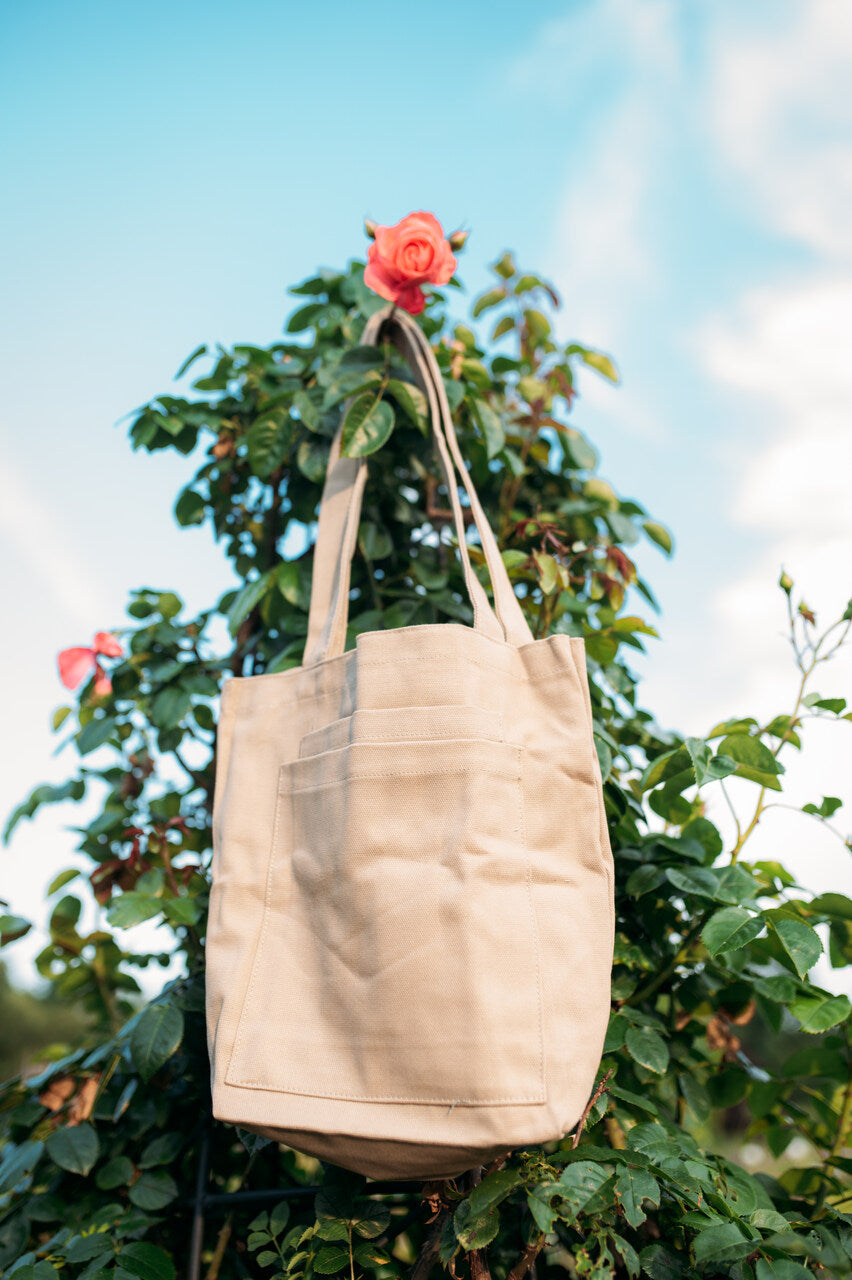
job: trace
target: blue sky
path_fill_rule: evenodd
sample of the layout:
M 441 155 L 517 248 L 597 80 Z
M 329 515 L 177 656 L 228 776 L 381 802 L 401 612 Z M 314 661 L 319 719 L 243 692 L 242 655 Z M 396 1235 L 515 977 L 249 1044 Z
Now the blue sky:
M 123 623 L 127 591 L 142 584 L 178 589 L 193 609 L 209 605 L 228 583 L 224 560 L 204 530 L 178 531 L 170 511 L 189 464 L 171 457 L 133 456 L 120 417 L 169 385 L 182 358 L 200 342 L 275 341 L 288 307 L 285 288 L 319 266 L 364 254 L 363 216 L 389 223 L 419 207 L 472 232 L 460 271 L 472 294 L 484 284 L 487 263 L 508 247 L 555 281 L 564 299 L 560 332 L 612 351 L 624 378 L 616 391 L 588 376 L 574 418 L 602 452 L 602 474 L 674 530 L 678 551 L 672 563 L 645 547 L 637 555 L 662 604 L 662 639 L 641 662 L 645 701 L 664 723 L 699 734 L 727 714 L 773 715 L 790 707 L 795 688 L 776 577 L 783 563 L 822 617 L 839 614 L 852 591 L 848 339 L 852 320 L 852 11 L 831 0 L 585 0 L 577 3 L 433 2 L 429 7 L 253 0 L 135 6 L 51 0 L 28 6 L 0 3 L 0 159 L 7 189 L 0 215 L 3 378 L 0 540 L 4 598 L 15 602 L 2 637 L 6 722 L 0 803 L 4 815 L 35 782 L 64 777 L 65 761 L 51 757 L 50 711 L 63 700 L 54 669 L 56 651 Z M 23 827 L 3 857 L 2 891 L 23 914 L 38 913 L 42 885 L 69 860 L 68 811 Z M 778 813 L 762 825 L 756 853 L 788 856 L 815 890 L 849 884 L 848 854 L 805 819 Z M 790 771 L 794 799 L 849 792 L 847 726 L 813 725 L 811 757 Z M 819 684 L 825 695 L 852 697 L 852 666 L 846 656 Z

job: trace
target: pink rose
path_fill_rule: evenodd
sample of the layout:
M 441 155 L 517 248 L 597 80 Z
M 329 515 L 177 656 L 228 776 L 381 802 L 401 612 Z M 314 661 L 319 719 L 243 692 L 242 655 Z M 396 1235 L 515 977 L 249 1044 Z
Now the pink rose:
M 456 267 L 456 259 L 440 224 L 432 213 L 414 212 L 392 227 L 376 226 L 374 242 L 370 245 L 364 279 L 368 287 L 384 298 L 397 304 L 411 314 L 419 314 L 425 307 L 425 296 L 420 286 L 424 284 L 444 284 L 450 280 Z
M 93 693 L 96 698 L 108 695 L 112 688 L 111 682 L 98 660 L 98 656 L 117 657 L 124 655 L 121 646 L 113 634 L 106 632 L 98 632 L 95 636 L 91 647 L 73 647 L 60 652 L 57 659 L 61 682 L 68 688 L 74 688 L 94 670 L 96 677 Z

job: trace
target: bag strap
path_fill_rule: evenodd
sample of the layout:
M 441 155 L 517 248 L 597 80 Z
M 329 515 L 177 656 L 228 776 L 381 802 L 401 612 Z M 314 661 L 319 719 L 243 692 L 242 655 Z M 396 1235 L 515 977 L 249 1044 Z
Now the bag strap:
M 451 504 L 466 586 L 474 609 L 474 629 L 494 639 L 518 645 L 530 642 L 533 638 L 506 571 L 497 543 L 461 454 L 440 370 L 425 334 L 409 316 L 390 305 L 369 319 L 361 341 L 376 344 L 381 334 L 389 337 L 408 363 L 428 403 L 432 435 Z M 314 555 L 312 592 L 304 664 L 309 665 L 341 654 L 345 647 L 351 562 L 355 550 L 368 460 L 340 456 L 342 424 L 332 444 L 320 508 L 317 540 Z M 496 617 L 483 587 L 471 566 L 454 462 L 468 495 L 490 577 L 496 606 Z

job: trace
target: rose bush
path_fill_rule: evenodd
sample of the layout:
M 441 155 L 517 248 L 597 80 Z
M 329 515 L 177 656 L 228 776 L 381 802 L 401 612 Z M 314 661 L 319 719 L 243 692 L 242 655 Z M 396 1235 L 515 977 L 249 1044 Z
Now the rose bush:
M 735 713 L 694 738 L 659 724 L 642 702 L 630 655 L 656 639 L 654 593 L 638 567 L 637 545 L 673 550 L 668 529 L 598 474 L 599 453 L 571 417 L 585 370 L 617 378 L 606 355 L 553 334 L 551 287 L 504 256 L 467 322 L 451 320 L 439 290 L 432 291 L 419 321 L 436 350 L 463 450 L 534 635 L 583 635 L 616 877 L 616 940 L 610 1025 L 595 1099 L 574 1136 L 512 1155 L 451 1185 L 374 1185 L 211 1120 L 204 1012 L 204 950 L 218 697 L 223 680 L 300 664 L 307 630 L 313 526 L 332 439 L 343 414 L 346 451 L 371 458 L 351 583 L 349 647 L 362 630 L 472 620 L 419 393 L 390 350 L 360 344 L 366 317 L 381 306 L 360 262 L 304 280 L 283 341 L 218 350 L 188 393 L 160 395 L 133 418 L 130 440 L 139 451 L 175 450 L 191 469 L 174 509 L 181 527 L 205 525 L 221 544 L 238 581 L 195 617 L 172 589 L 132 590 L 109 694 L 97 696 L 92 652 L 84 657 L 90 678 L 53 721 L 75 764 L 67 783 L 36 787 L 9 819 L 6 835 L 49 803 L 69 803 L 79 858 L 50 884 L 50 929 L 36 966 L 58 1000 L 85 1013 L 92 1034 L 51 1051 L 0 1090 L 0 1271 L 16 1280 L 149 1280 L 345 1276 L 422 1280 L 445 1267 L 472 1280 L 520 1280 L 534 1265 L 538 1279 L 793 1280 L 850 1275 L 852 1086 L 848 999 L 811 979 L 819 958 L 837 969 L 852 962 L 852 902 L 839 893 L 808 894 L 779 861 L 751 854 L 757 823 L 817 824 L 838 834 L 838 797 L 784 805 L 785 760 L 804 749 L 815 719 L 848 728 L 845 700 L 814 684 L 852 628 L 852 603 L 823 630 L 786 575 L 779 581 L 796 665 L 789 700 L 768 718 Z M 137 977 L 178 956 L 182 971 L 145 1006 Z M 712 818 L 732 779 L 739 789 L 736 830 L 726 837 Z M 0 940 L 8 944 L 30 927 L 13 909 L 0 917 Z M 735 1161 L 743 1133 L 760 1162 L 752 1173 Z M 153 944 L 135 926 L 152 920 L 161 926 Z M 486 337 L 472 326 L 490 311 L 495 320 Z

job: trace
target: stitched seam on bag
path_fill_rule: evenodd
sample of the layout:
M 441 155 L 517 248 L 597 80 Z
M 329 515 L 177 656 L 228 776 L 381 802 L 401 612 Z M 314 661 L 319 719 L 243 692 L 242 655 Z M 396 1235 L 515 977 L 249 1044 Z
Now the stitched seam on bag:
M 537 991 L 537 1005 L 539 1036 L 539 1068 L 541 1088 L 541 1101 L 547 1101 L 545 1061 L 542 972 L 538 925 L 534 902 L 532 884 L 532 868 L 527 836 L 525 792 L 523 774 L 523 760 L 519 750 L 518 757 L 518 788 L 522 846 L 525 854 L 527 874 L 526 878 L 534 954 Z
M 604 867 L 608 893 L 608 911 L 612 935 L 615 931 L 614 883 L 614 861 L 609 837 L 603 792 L 602 772 L 594 741 L 594 726 L 587 667 L 585 661 L 581 662 L 576 650 L 572 647 L 572 656 L 575 672 L 579 685 L 591 759 L 598 825 L 598 836 L 599 858 Z
M 374 663 L 359 654 L 356 648 L 309 666 L 301 666 L 282 672 L 268 673 L 247 677 L 231 677 L 228 682 L 236 694 L 237 688 L 253 680 L 285 681 L 292 678 L 307 670 L 321 670 L 333 663 L 339 663 L 349 659 L 354 660 L 360 656 L 362 661 L 370 665 L 379 665 L 386 660 Z M 535 639 L 521 646 L 517 646 L 505 641 L 499 641 L 463 624 L 453 623 L 449 624 L 417 624 L 413 626 L 392 629 L 395 634 L 441 628 L 456 634 L 460 631 L 476 636 L 479 640 L 495 645 L 503 650 L 509 650 L 520 653 L 539 645 L 546 645 L 555 637 L 551 636 Z M 574 641 L 581 641 L 585 652 L 585 639 L 581 636 L 560 636 L 559 638 L 568 640 L 570 653 L 575 649 Z M 362 633 L 366 635 L 385 635 L 390 633 L 383 631 Z M 330 690 L 307 697 L 324 696 L 334 691 Z M 399 661 L 418 661 L 422 659 L 399 659 Z M 503 674 L 511 674 L 507 671 Z
M 301 755 L 301 749 L 308 738 L 319 737 L 333 727 L 350 721 L 352 717 L 342 717 L 328 725 L 306 733 L 300 740 L 298 760 L 312 759 L 335 750 L 342 750 L 350 746 L 389 742 L 400 744 L 418 742 L 437 743 L 447 741 L 479 741 L 505 744 L 505 731 L 502 713 L 483 708 L 473 708 L 474 711 L 496 719 L 499 737 L 465 737 L 451 739 L 439 736 L 424 738 L 413 737 L 400 738 L 392 734 L 383 734 L 373 731 L 368 731 L 371 736 L 345 740 L 339 747 L 329 747 L 324 750 Z M 435 707 L 416 708 L 429 711 L 435 710 L 444 711 L 449 709 L 472 710 L 467 704 L 436 704 Z M 406 707 L 398 708 L 358 708 L 352 713 L 353 717 L 359 711 L 397 711 L 404 715 L 413 709 Z
M 475 769 L 454 767 L 450 769 L 423 769 L 409 770 L 395 769 L 386 771 L 365 773 L 347 772 L 323 782 L 307 785 L 296 785 L 286 784 L 279 787 L 279 794 L 300 794 L 306 792 L 325 789 L 330 786 L 335 786 L 347 781 L 380 778 L 451 776 L 462 776 L 473 773 L 480 774 L 487 773 L 493 776 L 512 778 L 517 781 L 517 775 L 504 769 L 482 766 Z M 304 760 L 316 761 L 323 756 L 303 757 Z
M 225 1074 L 226 1085 L 232 1064 L 242 1044 L 245 1019 L 260 966 L 260 961 L 265 945 L 267 934 L 267 926 L 273 881 L 273 874 L 278 846 L 282 794 L 279 789 L 277 793 L 271 845 L 269 857 L 261 925 L 251 965 L 249 981 L 233 1046 Z
M 302 1097 L 370 1103 L 407 1103 L 413 1105 L 424 1105 L 469 1107 L 478 1109 L 494 1105 L 528 1105 L 541 1106 L 546 1104 L 546 1098 L 541 1096 L 527 1097 L 507 1097 L 487 1098 L 481 1101 L 473 1099 L 441 1098 L 413 1098 L 409 1096 L 386 1096 L 339 1093 L 316 1093 L 303 1089 L 272 1086 L 264 1082 L 249 1080 L 227 1080 L 225 1084 L 229 1087 L 256 1088 L 274 1094 L 287 1094 Z

